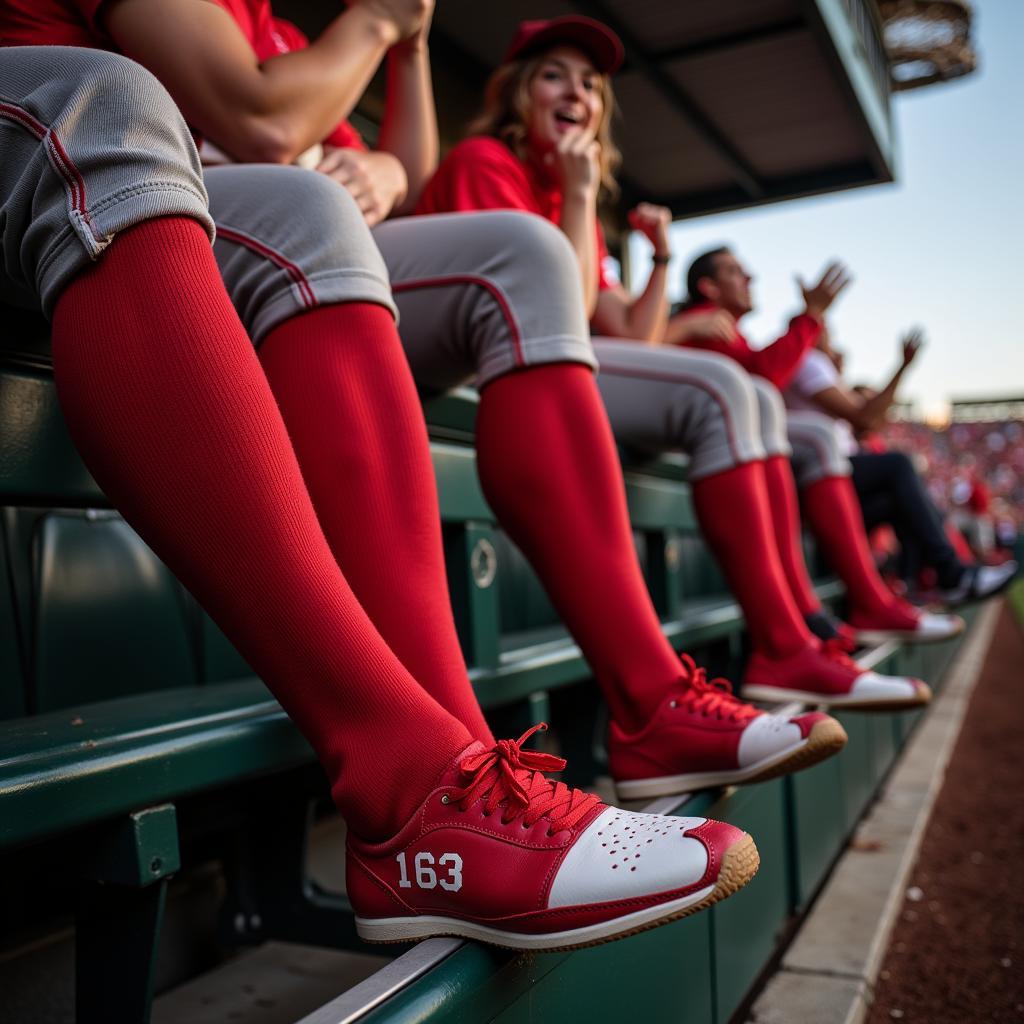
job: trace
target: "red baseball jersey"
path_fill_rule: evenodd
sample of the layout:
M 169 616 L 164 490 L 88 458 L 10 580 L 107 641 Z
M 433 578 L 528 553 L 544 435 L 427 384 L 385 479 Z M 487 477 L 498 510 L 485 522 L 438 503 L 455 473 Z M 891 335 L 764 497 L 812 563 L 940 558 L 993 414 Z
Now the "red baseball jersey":
M 785 333 L 773 343 L 759 350 L 752 349 L 746 338 L 738 333 L 734 341 L 725 342 L 714 339 L 697 339 L 686 343 L 686 347 L 692 347 L 715 352 L 733 358 L 748 372 L 765 378 L 781 390 L 789 383 L 808 350 L 814 346 L 822 329 L 820 323 L 813 317 L 807 314 L 800 314 L 791 320 Z M 684 316 L 715 311 L 717 307 L 709 302 L 693 306 L 680 315 Z
M 0 7 L 0 45 L 71 45 L 118 51 L 118 47 L 102 26 L 101 9 L 104 0 L 6 0 Z M 308 39 L 296 26 L 273 15 L 269 0 L 208 0 L 224 9 L 235 21 L 260 61 L 308 47 Z M 366 150 L 359 133 L 344 119 L 323 142 L 328 145 Z
M 416 212 L 421 214 L 511 209 L 538 214 L 558 226 L 564 197 L 558 188 L 542 181 L 530 166 L 517 158 L 506 145 L 492 137 L 478 136 L 463 141 L 452 149 L 422 193 Z M 596 223 L 599 287 L 602 291 L 616 284 L 607 267 L 608 253 L 601 225 Z

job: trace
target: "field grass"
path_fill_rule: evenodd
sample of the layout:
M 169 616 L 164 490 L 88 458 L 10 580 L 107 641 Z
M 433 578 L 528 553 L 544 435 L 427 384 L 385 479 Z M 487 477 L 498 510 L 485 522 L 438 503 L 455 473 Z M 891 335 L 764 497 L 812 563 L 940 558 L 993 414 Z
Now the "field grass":
M 1024 578 L 1018 578 L 1011 586 L 1007 592 L 1007 598 L 1012 609 L 1019 624 L 1024 628 Z

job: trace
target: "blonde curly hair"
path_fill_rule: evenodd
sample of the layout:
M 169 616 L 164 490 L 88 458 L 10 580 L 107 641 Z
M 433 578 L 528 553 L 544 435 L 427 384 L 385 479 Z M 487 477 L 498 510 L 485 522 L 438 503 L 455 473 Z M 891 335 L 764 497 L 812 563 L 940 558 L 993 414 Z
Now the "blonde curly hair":
M 486 85 L 482 113 L 468 126 L 468 134 L 490 136 L 502 141 L 521 160 L 526 160 L 528 118 L 530 106 L 529 87 L 546 58 L 546 53 L 504 63 L 493 72 Z M 600 148 L 599 163 L 601 178 L 601 198 L 606 200 L 617 196 L 619 189 L 614 174 L 621 162 L 621 154 L 612 139 L 611 125 L 615 109 L 615 99 L 609 75 L 600 74 L 599 78 L 603 104 L 601 117 L 595 136 Z

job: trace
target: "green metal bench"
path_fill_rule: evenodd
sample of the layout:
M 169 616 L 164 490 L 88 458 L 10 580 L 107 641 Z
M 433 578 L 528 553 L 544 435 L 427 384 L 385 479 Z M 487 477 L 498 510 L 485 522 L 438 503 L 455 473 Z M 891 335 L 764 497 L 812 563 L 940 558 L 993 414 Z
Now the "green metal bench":
M 5 928 L 31 921 L 43 870 L 63 853 L 71 867 L 49 883 L 53 905 L 76 906 L 78 1020 L 144 1020 L 152 993 L 154 959 L 168 879 L 182 864 L 182 850 L 227 827 L 242 835 L 273 820 L 272 837 L 239 847 L 230 865 L 225 933 L 238 942 L 274 937 L 344 946 L 356 943 L 344 899 L 314 890 L 304 877 L 304 856 L 310 801 L 325 792 L 308 746 L 216 627 L 127 525 L 111 510 L 74 450 L 60 415 L 49 365 L 45 324 L 33 316 L 5 310 L 6 335 L 0 348 L 0 688 L 0 860 L 4 865 Z M 549 693 L 589 679 L 580 651 L 560 627 L 535 578 L 498 530 L 478 487 L 471 446 L 475 396 L 465 392 L 428 402 L 452 598 L 474 685 L 485 707 L 533 720 L 550 715 Z M 695 530 L 681 466 L 669 460 L 629 472 L 628 494 L 649 579 L 672 643 L 689 647 L 739 636 L 743 621 L 698 545 L 702 566 L 681 555 L 686 532 Z

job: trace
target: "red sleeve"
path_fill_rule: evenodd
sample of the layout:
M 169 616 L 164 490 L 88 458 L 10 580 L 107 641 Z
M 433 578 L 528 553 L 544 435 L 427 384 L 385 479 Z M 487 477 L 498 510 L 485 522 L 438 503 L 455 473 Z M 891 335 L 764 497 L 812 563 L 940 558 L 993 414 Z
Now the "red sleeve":
M 540 213 L 524 170 L 514 155 L 497 139 L 477 137 L 461 142 L 452 149 L 423 191 L 416 212 L 423 214 L 509 209 Z
M 745 368 L 752 373 L 764 377 L 781 390 L 789 383 L 807 351 L 814 346 L 821 332 L 821 324 L 809 314 L 799 314 L 790 321 L 787 331 L 772 344 L 762 349 L 750 352 Z
M 276 53 L 288 53 L 308 48 L 309 40 L 302 31 L 291 22 L 275 16 L 272 21 L 272 31 Z M 322 142 L 326 145 L 342 148 L 356 149 L 365 152 L 368 148 L 357 130 L 346 120 L 342 120 Z
M 734 359 L 748 372 L 765 378 L 781 390 L 790 382 L 806 353 L 816 342 L 821 330 L 819 322 L 808 314 L 800 314 L 792 319 L 786 332 L 772 344 L 760 350 L 754 350 L 741 335 L 732 343 L 709 339 L 696 339 L 686 343 L 687 347 L 692 347 L 714 352 Z M 707 304 L 700 304 L 680 315 L 705 313 L 715 307 Z
M 0 46 L 29 45 L 59 45 L 91 47 L 105 49 L 113 49 L 113 43 L 97 24 L 97 14 L 103 0 L 73 0 L 66 2 L 59 0 L 8 0 L 0 4 Z

